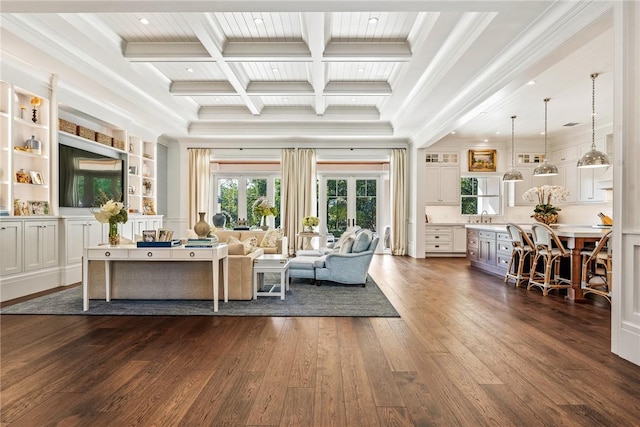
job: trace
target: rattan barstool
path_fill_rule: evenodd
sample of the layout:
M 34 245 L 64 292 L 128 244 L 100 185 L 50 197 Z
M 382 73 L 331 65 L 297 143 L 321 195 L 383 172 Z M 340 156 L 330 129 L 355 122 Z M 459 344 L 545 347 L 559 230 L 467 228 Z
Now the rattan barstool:
M 571 288 L 571 280 L 560 276 L 560 261 L 564 258 L 570 258 L 571 252 L 567 251 L 551 227 L 542 223 L 534 223 L 531 227 L 535 253 L 530 276 L 527 288 L 528 291 L 534 286 L 542 289 L 543 295 L 548 295 L 549 290 L 558 289 L 566 289 Z M 541 261 L 543 268 L 543 272 L 537 271 L 537 266 Z
M 518 287 L 523 280 L 529 280 L 531 270 L 529 268 L 525 273 L 525 262 L 528 257 L 530 265 L 535 251 L 533 242 L 527 233 L 519 226 L 513 223 L 508 223 L 506 226 L 513 248 L 507 270 L 504 278 L 504 282 L 507 283 L 509 279 L 515 279 L 515 286 Z M 517 257 L 517 265 L 514 269 L 514 262 Z
M 612 231 L 609 231 L 597 244 L 595 248 L 591 251 L 582 251 L 582 264 L 581 287 L 584 294 L 592 293 L 605 297 L 611 304 L 611 291 L 612 257 L 609 242 Z

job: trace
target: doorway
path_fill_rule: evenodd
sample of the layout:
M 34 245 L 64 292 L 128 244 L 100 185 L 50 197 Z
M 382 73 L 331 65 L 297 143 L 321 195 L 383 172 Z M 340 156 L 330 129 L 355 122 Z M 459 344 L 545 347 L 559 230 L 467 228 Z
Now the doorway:
M 328 235 L 332 235 L 336 240 L 350 227 L 357 226 L 377 232 L 379 217 L 380 186 L 378 177 L 327 176 L 320 179 L 319 198 L 319 214 L 325 225 Z

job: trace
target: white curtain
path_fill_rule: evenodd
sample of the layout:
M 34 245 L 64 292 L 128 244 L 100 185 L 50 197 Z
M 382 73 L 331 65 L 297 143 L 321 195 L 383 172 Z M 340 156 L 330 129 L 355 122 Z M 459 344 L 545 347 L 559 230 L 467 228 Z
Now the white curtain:
M 391 154 L 390 169 L 390 185 L 391 189 L 390 193 L 391 217 L 391 251 L 393 255 L 406 255 L 407 249 L 406 245 L 407 239 L 407 226 L 406 222 L 407 208 L 407 180 L 406 153 L 406 149 L 393 149 Z
M 317 215 L 317 197 L 316 192 L 317 182 L 315 149 L 290 149 L 282 149 L 281 172 L 282 177 L 281 186 L 281 195 L 283 202 L 281 219 L 284 225 L 285 234 L 288 238 L 290 253 L 295 253 L 297 248 L 297 236 L 302 226 L 302 217 L 310 215 Z
M 189 155 L 189 228 L 192 228 L 199 221 L 198 213 L 203 212 L 207 213 L 210 206 L 211 185 L 210 158 L 210 153 L 209 149 L 193 148 L 188 149 Z M 210 220 L 210 215 L 204 215 L 208 223 Z

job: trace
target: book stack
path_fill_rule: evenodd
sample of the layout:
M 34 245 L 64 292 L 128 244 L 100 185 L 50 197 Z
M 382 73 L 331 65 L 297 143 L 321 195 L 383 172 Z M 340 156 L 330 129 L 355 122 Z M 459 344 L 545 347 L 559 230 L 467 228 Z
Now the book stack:
M 9 211 L 6 206 L 0 206 L 0 216 L 9 216 Z
M 211 248 L 215 246 L 213 245 L 217 245 L 217 241 L 213 241 L 216 239 L 206 238 L 189 238 L 186 243 L 184 247 L 187 248 Z

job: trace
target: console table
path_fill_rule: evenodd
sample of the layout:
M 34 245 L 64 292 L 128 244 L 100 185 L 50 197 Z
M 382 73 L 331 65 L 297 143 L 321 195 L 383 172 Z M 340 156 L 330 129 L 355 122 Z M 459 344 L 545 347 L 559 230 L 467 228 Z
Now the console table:
M 214 312 L 218 312 L 218 292 L 220 264 L 222 264 L 224 302 L 228 302 L 228 245 L 222 243 L 216 247 L 210 248 L 187 248 L 183 246 L 168 248 L 138 248 L 134 245 L 100 246 L 84 248 L 83 267 L 83 310 L 87 311 L 89 307 L 88 282 L 88 261 L 105 261 L 105 289 L 107 302 L 111 301 L 111 261 L 123 262 L 138 261 L 161 261 L 165 262 L 180 261 L 199 261 L 211 262 L 212 268 L 213 304 Z

